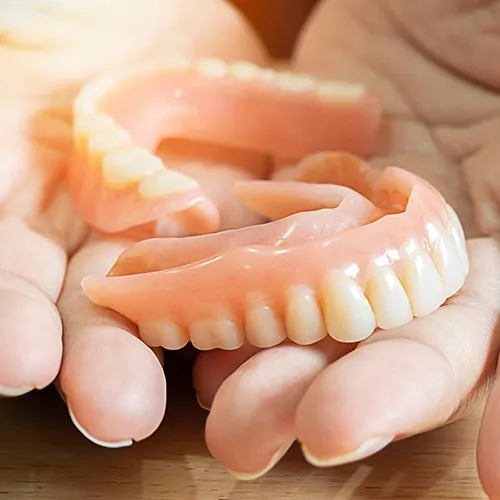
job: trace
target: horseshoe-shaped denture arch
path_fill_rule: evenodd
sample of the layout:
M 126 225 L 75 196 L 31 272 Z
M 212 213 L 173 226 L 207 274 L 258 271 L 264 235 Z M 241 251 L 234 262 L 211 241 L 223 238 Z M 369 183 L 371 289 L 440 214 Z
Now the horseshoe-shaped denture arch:
M 241 200 L 251 208 L 272 220 L 268 223 L 219 233 L 181 238 L 156 238 L 139 242 L 124 251 L 106 277 L 88 276 L 81 282 L 85 293 L 95 304 L 115 310 L 138 325 L 141 338 L 149 345 L 173 350 L 183 348 L 189 341 L 200 350 L 239 348 L 246 342 L 262 348 L 274 346 L 288 339 L 300 345 L 314 344 L 329 335 L 340 342 L 360 342 L 378 329 L 391 329 L 433 312 L 462 287 L 470 269 L 464 233 L 455 211 L 434 188 L 421 178 L 393 166 L 378 171 L 355 156 L 340 152 L 309 155 L 295 167 L 292 181 L 254 181 L 239 183 L 235 189 Z
M 195 180 L 163 163 L 154 152 L 161 140 L 169 138 L 194 140 L 225 145 L 239 149 L 259 151 L 272 157 L 299 160 L 318 151 L 344 150 L 363 157 L 371 152 L 381 113 L 381 104 L 378 96 L 359 85 L 341 82 L 320 81 L 307 76 L 274 71 L 243 62 L 227 63 L 213 58 L 193 61 L 181 60 L 162 65 L 151 65 L 96 79 L 83 87 L 74 102 L 74 149 L 68 172 L 68 185 L 77 210 L 90 225 L 105 233 L 117 233 L 158 220 L 161 215 L 186 214 L 187 234 L 204 234 L 219 230 L 220 218 L 217 208 Z

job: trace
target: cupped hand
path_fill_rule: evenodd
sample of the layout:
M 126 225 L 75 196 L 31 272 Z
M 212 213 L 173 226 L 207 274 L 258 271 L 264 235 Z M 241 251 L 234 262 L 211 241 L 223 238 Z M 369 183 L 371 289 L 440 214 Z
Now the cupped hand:
M 495 372 L 498 357 L 500 297 L 500 250 L 493 237 L 469 239 L 470 273 L 464 289 L 433 314 L 391 331 L 380 331 L 357 346 L 342 345 L 330 339 L 308 347 L 287 344 L 259 352 L 249 347 L 237 352 L 207 352 L 200 355 L 195 366 L 194 380 L 201 405 L 210 408 L 206 432 L 207 442 L 212 454 L 239 477 L 258 477 L 275 465 L 295 440 L 301 441 L 305 457 L 313 464 L 321 466 L 346 463 L 376 452 L 392 441 L 441 426 L 460 417 L 483 393 Z M 301 36 L 294 58 L 295 69 L 334 79 L 362 82 L 381 93 L 386 111 L 372 163 L 380 166 L 393 164 L 415 172 L 433 183 L 459 212 L 469 238 L 493 234 L 499 230 L 498 196 L 500 179 L 497 155 L 500 126 L 500 73 L 492 63 L 500 52 L 500 43 L 488 33 L 498 22 L 499 11 L 493 3 L 454 0 L 407 2 L 384 0 L 325 0 L 317 8 Z M 496 383 L 487 405 L 481 432 L 479 451 L 480 474 L 488 491 L 500 496 L 500 480 L 496 472 L 500 457 L 500 440 L 497 423 L 500 416 L 500 383 Z
M 14 396 L 45 387 L 54 381 L 60 369 L 60 386 L 76 424 L 93 439 L 110 446 L 123 445 L 150 435 L 163 419 L 166 402 L 166 383 L 162 368 L 162 354 L 149 348 L 138 339 L 135 327 L 117 316 L 91 306 L 80 291 L 80 279 L 90 272 L 106 272 L 128 241 L 103 238 L 91 233 L 75 212 L 65 187 L 64 175 L 71 137 L 71 99 L 84 81 L 98 74 L 154 58 L 206 56 L 250 60 L 263 64 L 266 56 L 260 43 L 238 13 L 220 0 L 124 0 L 117 2 L 86 0 L 45 2 L 8 0 L 0 4 L 0 239 L 0 395 Z

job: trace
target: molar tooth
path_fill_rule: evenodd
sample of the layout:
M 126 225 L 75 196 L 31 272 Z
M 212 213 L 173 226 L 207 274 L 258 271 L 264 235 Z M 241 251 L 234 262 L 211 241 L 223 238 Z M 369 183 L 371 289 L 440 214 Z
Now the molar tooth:
M 163 168 L 163 169 L 143 178 L 139 186 L 139 192 L 140 196 L 146 199 L 151 199 L 163 197 L 171 195 L 183 193 L 200 189 L 197 181 L 175 170 Z
M 331 272 L 325 278 L 322 285 L 322 294 L 323 312 L 325 319 L 326 328 L 330 336 L 335 339 L 342 342 L 358 342 L 366 338 L 373 332 L 376 327 L 376 322 L 374 314 L 369 303 L 362 290 L 359 286 L 353 279 L 345 277 L 342 273 L 336 272 Z
M 98 169 L 101 165 L 103 155 L 108 152 L 131 144 L 131 139 L 129 134 L 125 130 L 118 127 L 115 127 L 114 129 L 91 135 L 88 139 L 88 153 L 91 166 Z
M 363 95 L 365 91 L 364 87 L 360 85 L 341 82 L 322 82 L 317 84 L 316 90 L 320 98 L 326 101 L 349 100 L 354 100 L 358 99 Z
M 461 259 L 456 246 L 452 241 L 451 237 L 446 230 L 440 237 L 432 251 L 432 259 L 441 278 L 444 288 L 444 293 L 449 297 L 455 294 L 463 286 L 465 279 L 465 270 L 464 265 Z
M 219 59 L 205 59 L 198 61 L 195 65 L 196 70 L 201 74 L 208 77 L 214 78 L 218 78 L 226 76 L 228 72 L 228 68 L 226 63 Z
M 186 346 L 189 341 L 189 337 L 186 331 L 179 326 L 167 320 L 161 319 L 153 319 L 151 320 L 143 321 L 138 323 L 140 337 L 149 347 L 162 347 L 168 350 L 178 350 Z
M 279 84 L 284 88 L 290 91 L 301 92 L 313 90 L 316 88 L 316 82 L 313 78 L 306 75 L 295 75 L 291 73 L 283 73 L 279 75 L 278 80 Z
M 107 186 L 113 189 L 125 189 L 137 183 L 146 177 L 164 169 L 163 164 L 160 159 L 153 155 L 149 151 L 133 146 L 109 151 L 104 154 L 102 160 L 102 174 L 104 182 Z
M 324 338 L 327 334 L 321 312 L 318 304 L 311 289 L 305 286 L 297 285 L 289 288 L 287 292 L 286 325 L 288 336 L 293 342 L 303 345 L 310 345 Z
M 271 307 L 256 301 L 247 309 L 245 316 L 245 327 L 248 341 L 255 347 L 264 348 L 271 347 L 280 343 L 286 339 L 286 332 L 285 327 L 281 319 L 275 311 Z
M 380 267 L 375 269 L 367 284 L 365 292 L 374 312 L 378 327 L 382 329 L 390 329 L 401 326 L 410 322 L 413 318 L 413 314 L 409 300 L 401 283 L 396 275 L 390 267 Z
M 202 320 L 192 323 L 189 328 L 192 345 L 199 350 L 209 350 L 218 348 L 226 350 L 234 350 L 240 348 L 244 342 L 244 338 L 243 334 L 236 324 L 231 319 L 212 319 L 208 320 Z
M 237 78 L 242 79 L 252 79 L 256 77 L 260 73 L 261 69 L 257 66 L 251 63 L 247 62 L 236 62 L 230 66 L 230 70 L 231 74 Z
M 401 275 L 401 282 L 410 300 L 414 316 L 419 317 L 428 315 L 440 307 L 445 301 L 445 295 L 442 282 L 438 272 L 429 256 L 424 252 L 420 250 L 416 250 L 403 264 Z

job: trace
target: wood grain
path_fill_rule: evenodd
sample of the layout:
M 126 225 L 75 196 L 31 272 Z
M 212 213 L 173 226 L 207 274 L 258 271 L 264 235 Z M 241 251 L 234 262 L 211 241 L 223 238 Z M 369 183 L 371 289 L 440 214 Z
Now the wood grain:
M 362 462 L 333 469 L 315 469 L 304 461 L 298 448 L 292 449 L 285 459 L 267 476 L 253 483 L 237 482 L 209 455 L 204 442 L 204 421 L 207 413 L 198 407 L 190 385 L 189 370 L 169 372 L 169 408 L 164 423 L 153 437 L 128 449 L 112 450 L 99 448 L 86 440 L 71 424 L 64 405 L 53 388 L 18 399 L 0 400 L 0 498 L 11 500 L 37 499 L 42 500 L 268 500 L 427 499 L 479 500 L 488 498 L 482 492 L 476 473 L 475 450 L 479 418 L 479 410 L 459 422 L 429 433 L 394 444 L 376 456 Z

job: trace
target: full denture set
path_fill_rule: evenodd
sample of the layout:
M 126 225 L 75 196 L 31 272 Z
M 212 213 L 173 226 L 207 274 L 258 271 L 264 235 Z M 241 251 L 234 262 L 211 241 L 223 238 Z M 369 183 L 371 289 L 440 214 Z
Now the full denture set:
M 247 342 L 266 349 L 287 339 L 306 346 L 329 336 L 343 342 L 357 342 L 369 337 L 376 328 L 390 329 L 431 313 L 461 288 L 469 271 L 464 232 L 454 211 L 433 187 L 419 177 L 392 166 L 379 171 L 361 160 L 371 152 L 381 115 L 379 99 L 361 86 L 337 82 L 319 82 L 307 76 L 281 73 L 244 63 L 226 63 L 216 60 L 201 60 L 140 69 L 92 81 L 82 89 L 74 104 L 74 153 L 67 181 L 77 208 L 89 224 L 108 234 L 153 223 L 165 214 L 180 213 L 189 237 L 151 238 L 132 245 L 119 258 L 106 277 L 87 276 L 81 284 L 88 298 L 94 303 L 114 310 L 138 324 L 141 338 L 149 345 L 178 350 L 190 342 L 198 349 L 237 349 Z M 279 166 L 270 179 L 235 183 L 235 192 L 246 206 L 267 218 L 268 223 L 219 232 L 219 211 L 195 180 L 165 165 L 153 152 L 164 137 L 183 137 L 266 153 L 296 165 L 280 178 Z

